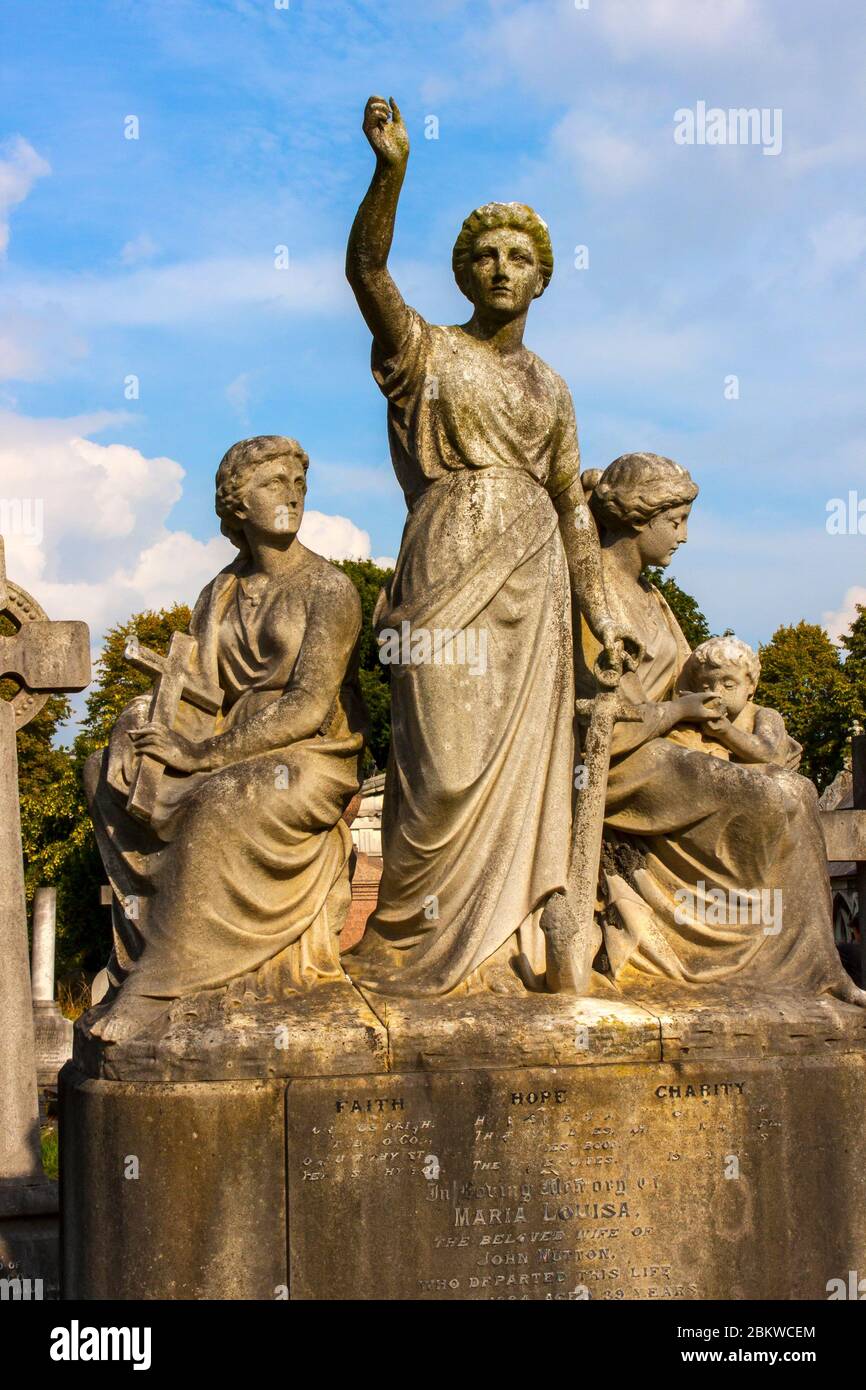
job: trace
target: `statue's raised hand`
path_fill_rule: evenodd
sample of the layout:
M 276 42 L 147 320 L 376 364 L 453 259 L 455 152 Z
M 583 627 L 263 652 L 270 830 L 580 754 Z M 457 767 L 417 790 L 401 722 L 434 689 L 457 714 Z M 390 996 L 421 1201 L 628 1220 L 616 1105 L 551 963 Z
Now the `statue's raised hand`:
M 378 96 L 371 96 L 366 103 L 363 124 L 363 130 L 378 160 L 388 165 L 405 166 L 409 152 L 408 134 L 399 109 L 393 98 L 388 101 Z

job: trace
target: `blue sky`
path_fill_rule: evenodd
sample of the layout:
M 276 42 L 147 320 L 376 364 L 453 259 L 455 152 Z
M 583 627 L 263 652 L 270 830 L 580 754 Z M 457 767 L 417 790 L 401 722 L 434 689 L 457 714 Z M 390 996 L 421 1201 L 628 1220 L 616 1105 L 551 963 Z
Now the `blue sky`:
M 137 607 L 191 598 L 229 555 L 212 513 L 212 474 L 226 446 L 249 433 L 296 435 L 312 456 L 305 540 L 329 555 L 395 556 L 405 508 L 388 463 L 384 403 L 369 375 L 369 339 L 342 275 L 345 238 L 373 166 L 359 123 L 370 92 L 397 96 L 413 144 L 392 262 L 405 296 L 431 320 L 462 321 L 467 309 L 450 276 L 450 249 L 464 215 L 490 198 L 531 202 L 550 223 L 557 263 L 549 290 L 531 312 L 526 341 L 567 379 L 574 398 L 586 468 L 638 448 L 669 454 L 690 468 L 701 487 L 688 543 L 671 570 L 698 599 L 716 631 L 729 626 L 754 643 L 801 616 L 840 631 L 866 593 L 865 536 L 827 534 L 827 501 L 866 491 L 866 278 L 866 8 L 838 0 L 592 0 L 581 10 L 570 0 L 401 0 L 289 0 L 103 0 L 5 1 L 0 22 L 0 499 L 41 498 L 43 531 L 7 537 L 9 575 L 30 586 L 55 617 L 86 617 L 95 637 Z M 781 110 L 782 148 L 675 143 L 675 111 L 698 104 Z M 274 268 L 274 247 L 288 246 L 289 269 Z M 138 117 L 139 139 L 124 139 L 124 120 Z M 124 382 L 138 377 L 139 399 L 125 399 Z M 588 247 L 588 267 L 575 266 L 575 247 Z M 728 377 L 737 376 L 739 398 L 725 398 Z

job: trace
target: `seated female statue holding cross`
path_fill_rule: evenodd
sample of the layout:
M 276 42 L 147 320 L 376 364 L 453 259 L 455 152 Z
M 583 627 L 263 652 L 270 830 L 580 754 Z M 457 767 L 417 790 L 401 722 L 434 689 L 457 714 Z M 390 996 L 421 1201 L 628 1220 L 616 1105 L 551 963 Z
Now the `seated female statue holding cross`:
M 182 699 L 173 728 L 149 720 L 150 697 L 138 697 L 121 713 L 107 748 L 92 756 L 86 768 L 86 785 L 100 849 L 113 890 L 114 949 L 109 966 L 110 994 L 88 1020 L 89 1031 L 109 1043 L 139 1033 L 176 998 L 227 984 L 269 963 L 280 990 L 304 990 L 324 980 L 342 979 L 338 938 L 350 897 L 348 867 L 352 839 L 342 816 L 356 791 L 364 721 L 355 656 L 361 621 L 360 602 L 351 580 L 296 539 L 304 507 L 308 457 L 296 441 L 275 435 L 240 441 L 225 454 L 216 476 L 216 508 L 223 531 L 239 549 L 239 556 L 204 589 L 195 607 L 189 631 L 196 640 L 188 682 L 223 695 L 216 717 Z M 142 758 L 164 765 L 145 822 L 126 808 Z

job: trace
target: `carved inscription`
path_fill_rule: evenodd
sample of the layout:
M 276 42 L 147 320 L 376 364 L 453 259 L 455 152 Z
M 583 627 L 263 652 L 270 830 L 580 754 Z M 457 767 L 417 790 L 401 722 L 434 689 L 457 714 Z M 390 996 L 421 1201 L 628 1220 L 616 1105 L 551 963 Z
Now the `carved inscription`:
M 641 1065 L 523 1071 L 446 1073 L 292 1083 L 288 1096 L 291 1297 L 551 1300 L 556 1301 L 768 1297 L 762 1227 L 779 1232 L 768 1189 L 778 1185 L 788 1123 L 773 1068 L 747 1062 L 671 1066 Z

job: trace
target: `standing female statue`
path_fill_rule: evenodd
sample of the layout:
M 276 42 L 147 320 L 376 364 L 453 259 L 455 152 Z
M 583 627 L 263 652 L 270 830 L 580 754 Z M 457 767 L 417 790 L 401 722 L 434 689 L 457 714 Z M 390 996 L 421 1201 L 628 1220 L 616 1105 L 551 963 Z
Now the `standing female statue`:
M 409 510 L 393 580 L 375 619 L 380 632 L 407 633 L 411 657 L 392 671 L 392 741 L 383 820 L 383 873 L 377 907 L 351 974 L 381 991 L 410 995 L 443 994 L 470 978 L 493 987 L 519 986 L 510 962 L 516 961 L 526 984 L 542 984 L 545 959 L 538 918 L 548 896 L 566 883 L 571 811 L 573 754 L 572 597 L 613 664 L 620 662 L 623 636 L 608 613 L 602 586 L 598 543 L 579 480 L 579 456 L 572 402 L 564 381 L 522 344 L 527 312 L 552 277 L 552 250 L 546 226 L 529 207 L 490 203 L 467 217 L 454 248 L 453 266 L 458 285 L 474 306 L 468 323 L 449 327 L 431 325 L 405 304 L 386 266 L 408 154 L 408 135 L 396 104 L 374 96 L 367 102 L 363 129 L 376 155 L 376 169 L 351 231 L 346 272 L 373 338 L 373 375 L 387 399 L 391 458 Z M 447 637 L 455 634 L 486 661 L 462 665 Z
M 240 555 L 203 590 L 194 610 L 189 632 L 197 639 L 197 682 L 223 692 L 217 721 L 185 703 L 174 731 L 148 721 L 149 697 L 136 698 L 119 717 L 107 749 L 91 757 L 85 782 L 101 853 L 114 891 L 115 948 L 109 967 L 113 994 L 89 1024 L 91 1032 L 109 1042 L 130 1037 L 167 1008 L 171 1000 L 221 985 L 273 961 L 275 982 L 284 990 L 305 989 L 321 980 L 341 979 L 338 937 L 349 901 L 348 863 L 352 837 L 340 818 L 358 787 L 358 760 L 363 744 L 363 710 L 352 664 L 361 621 L 360 601 L 350 579 L 297 540 L 306 490 L 307 455 L 294 439 L 266 435 L 237 443 L 225 454 L 216 476 L 216 508 L 224 532 L 238 548 Z M 126 803 L 139 755 L 158 759 L 166 768 L 148 825 L 129 815 Z
M 842 967 L 834 944 L 830 887 L 815 787 L 792 770 L 798 746 L 783 735 L 779 763 L 740 763 L 724 756 L 725 750 L 707 739 L 712 752 L 685 745 L 676 735 L 683 726 L 715 732 L 721 722 L 716 694 L 684 691 L 677 682 L 691 650 L 663 595 L 642 576 L 646 566 L 667 566 L 676 548 L 686 541 L 688 517 L 698 489 L 685 468 L 655 454 L 630 454 L 617 459 L 602 473 L 584 475 L 601 538 L 605 584 L 611 605 L 637 634 L 644 651 L 636 672 L 624 675 L 620 693 L 634 705 L 632 718 L 615 726 L 605 810 L 608 903 L 619 925 L 604 934 L 613 975 L 621 986 L 665 978 L 691 984 L 739 984 L 833 996 L 863 1005 L 866 999 Z M 578 669 L 590 670 L 599 645 L 585 629 Z

